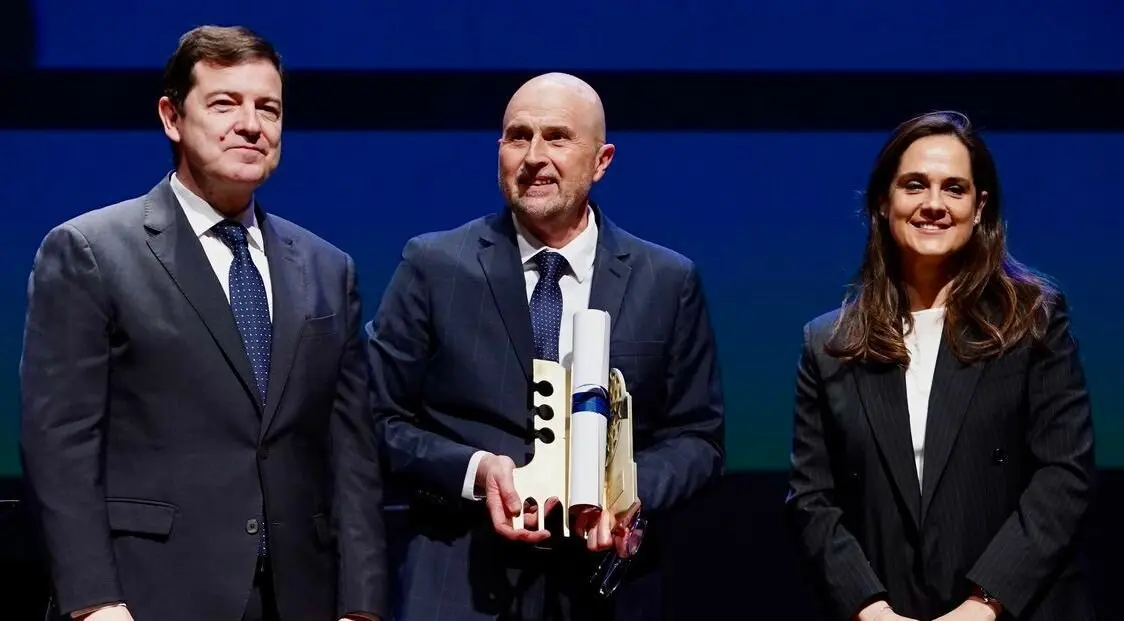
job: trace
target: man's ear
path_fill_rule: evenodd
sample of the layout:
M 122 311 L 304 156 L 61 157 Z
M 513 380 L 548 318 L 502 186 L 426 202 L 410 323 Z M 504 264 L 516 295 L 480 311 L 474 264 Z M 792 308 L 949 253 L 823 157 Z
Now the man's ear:
M 598 182 L 605 174 L 613 159 L 615 154 L 615 145 L 607 143 L 599 148 L 596 158 L 596 165 L 592 181 Z
M 181 115 L 171 100 L 166 96 L 160 98 L 158 105 L 158 111 L 163 127 L 165 135 L 173 142 L 178 143 L 180 140 L 180 133 L 178 125 Z

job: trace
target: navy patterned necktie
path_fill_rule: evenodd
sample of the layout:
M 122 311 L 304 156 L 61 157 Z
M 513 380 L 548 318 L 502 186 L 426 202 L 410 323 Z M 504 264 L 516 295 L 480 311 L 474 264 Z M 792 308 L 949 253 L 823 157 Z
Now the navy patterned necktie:
M 250 362 L 260 401 L 264 406 L 267 393 L 271 351 L 272 328 L 264 282 L 249 253 L 247 230 L 242 224 L 234 221 L 225 220 L 214 225 L 213 230 L 232 251 L 233 259 L 229 272 L 229 286 L 230 304 L 245 350 Z M 268 556 L 266 519 L 260 520 L 258 554 L 263 557 Z
M 249 254 L 247 231 L 243 224 L 225 219 L 212 228 L 233 253 L 233 259 L 229 272 L 229 291 L 231 308 L 248 358 L 250 362 L 260 401 L 264 405 L 267 393 L 270 364 L 272 328 L 264 282 Z
M 530 297 L 530 308 L 533 330 L 536 359 L 559 362 L 559 336 L 563 305 L 563 298 L 559 281 L 568 264 L 562 255 L 545 249 L 534 257 L 539 273 L 539 279 Z

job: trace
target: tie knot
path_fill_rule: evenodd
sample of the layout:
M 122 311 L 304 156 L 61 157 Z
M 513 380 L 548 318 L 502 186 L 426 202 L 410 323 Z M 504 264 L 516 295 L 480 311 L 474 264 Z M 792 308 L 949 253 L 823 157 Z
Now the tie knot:
M 568 264 L 564 256 L 558 253 L 549 251 L 542 251 L 534 257 L 542 279 L 549 281 L 558 281 Z
M 241 248 L 248 248 L 247 230 L 241 223 L 230 220 L 223 220 L 216 224 L 212 228 L 219 237 L 227 246 L 236 251 Z

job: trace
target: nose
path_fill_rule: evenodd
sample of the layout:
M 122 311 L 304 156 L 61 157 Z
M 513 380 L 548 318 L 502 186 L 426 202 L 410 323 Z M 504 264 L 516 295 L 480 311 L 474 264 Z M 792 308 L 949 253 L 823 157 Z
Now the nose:
M 238 116 L 234 130 L 237 133 L 245 137 L 249 142 L 254 143 L 257 139 L 261 132 L 261 124 L 255 107 L 250 101 L 248 104 L 243 106 L 239 109 Z
M 939 187 L 932 187 L 929 191 L 924 204 L 922 207 L 924 211 L 931 213 L 937 212 L 938 214 L 946 210 L 946 206 L 943 199 L 943 193 Z
M 547 162 L 546 153 L 546 144 L 539 136 L 533 137 L 527 150 L 524 156 L 524 163 L 529 167 L 535 168 L 543 165 Z

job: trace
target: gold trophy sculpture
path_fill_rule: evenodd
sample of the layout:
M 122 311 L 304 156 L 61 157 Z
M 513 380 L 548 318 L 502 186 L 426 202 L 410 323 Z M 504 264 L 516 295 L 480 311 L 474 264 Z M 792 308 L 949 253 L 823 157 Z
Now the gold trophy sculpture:
M 609 315 L 600 309 L 575 312 L 573 361 L 570 370 L 555 361 L 533 360 L 533 401 L 534 453 L 529 463 L 514 470 L 514 484 L 524 503 L 532 500 L 543 511 L 547 498 L 556 497 L 564 510 L 563 535 L 570 536 L 570 509 L 592 507 L 611 512 L 620 521 L 638 507 L 637 478 L 633 448 L 632 405 L 622 372 L 608 366 Z M 524 515 L 514 516 L 514 528 L 522 528 Z

